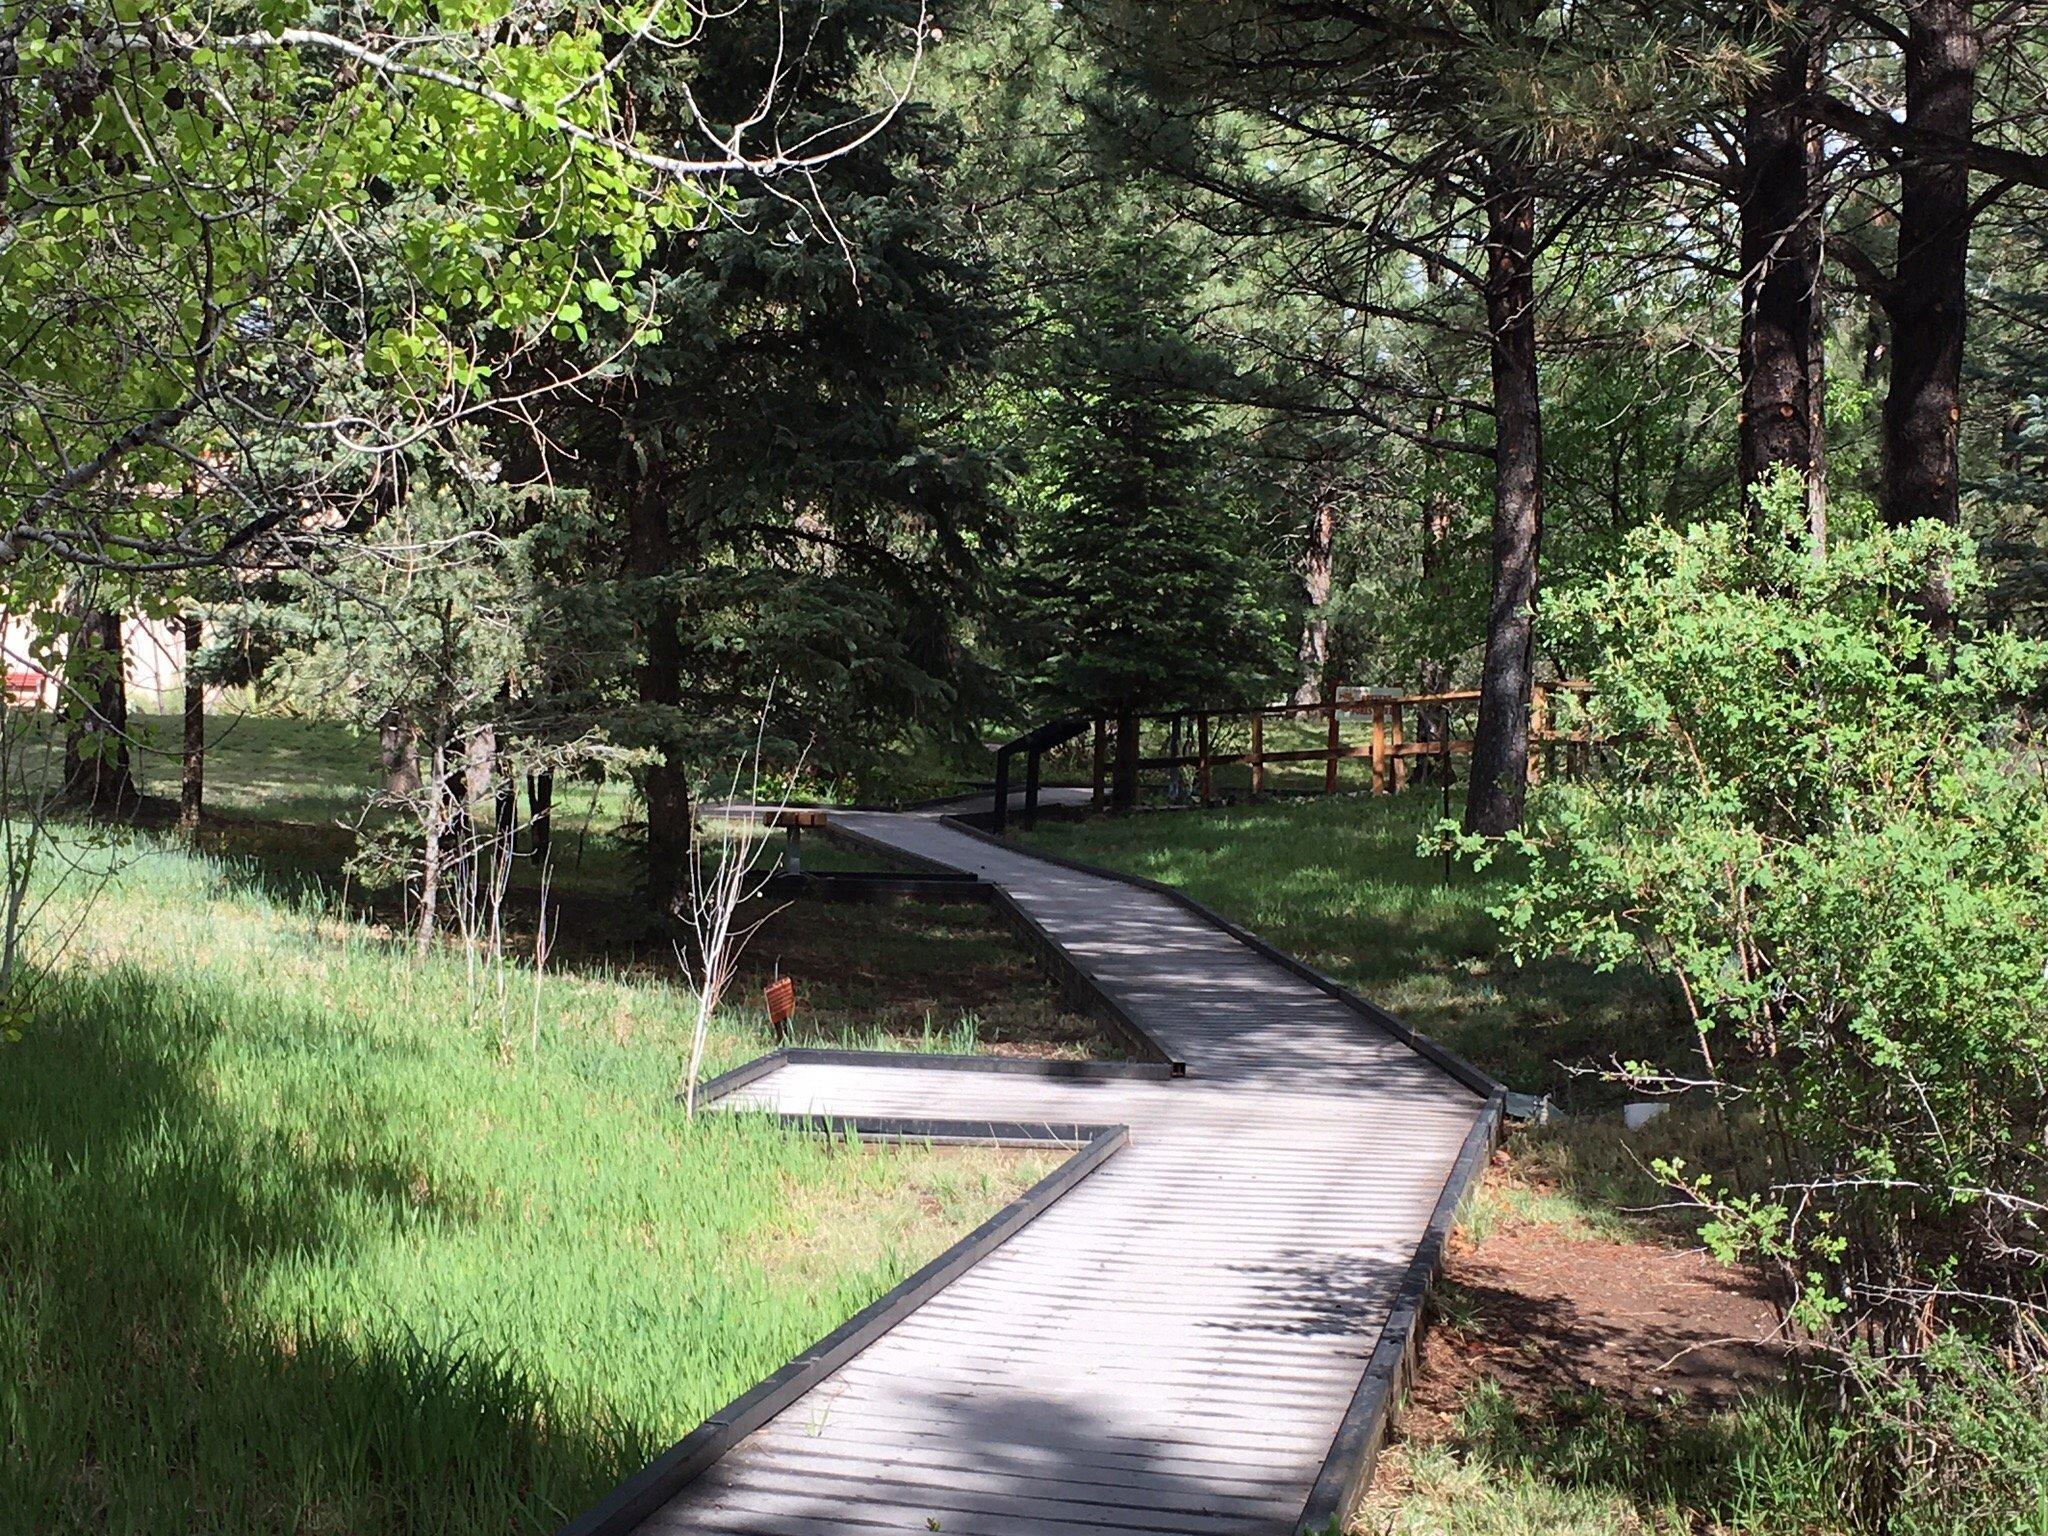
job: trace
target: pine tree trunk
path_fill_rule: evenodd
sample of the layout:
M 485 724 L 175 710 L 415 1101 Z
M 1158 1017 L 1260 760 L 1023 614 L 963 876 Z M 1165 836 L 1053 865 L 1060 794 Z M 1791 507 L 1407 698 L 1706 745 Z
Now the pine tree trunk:
M 439 902 L 444 862 L 449 842 L 448 825 L 451 813 L 449 785 L 452 776 L 448 771 L 447 728 L 436 724 L 430 768 L 418 793 L 426 796 L 423 808 L 421 868 L 418 906 L 415 916 L 415 949 L 423 955 L 431 949 L 437 931 Z
M 1962 363 L 1967 319 L 1966 278 L 1972 216 L 1967 168 L 1952 161 L 1910 159 L 1902 166 L 1897 269 L 1885 301 L 1891 330 L 1891 375 L 1883 410 L 1882 514 L 1894 527 L 1924 518 L 1954 524 L 1959 520 L 1959 443 Z M 1908 0 L 1905 60 L 1906 123 L 1909 129 L 1963 144 L 1974 137 L 1974 101 L 1982 47 L 1971 0 Z M 1946 573 L 1932 573 L 1924 601 L 1931 618 L 1945 625 L 1952 598 Z
M 498 765 L 494 809 L 494 839 L 498 859 L 510 858 L 515 852 L 518 816 L 518 779 L 502 756 Z
M 76 621 L 66 659 L 64 782 L 61 798 L 65 804 L 103 814 L 131 811 L 140 799 L 131 771 L 122 625 L 119 613 L 88 606 L 82 599 L 72 608 Z
M 1126 700 L 1119 705 L 1117 716 L 1116 754 L 1113 765 L 1111 803 L 1112 810 L 1126 812 L 1135 808 L 1137 800 L 1140 725 L 1134 701 Z
M 495 726 L 485 723 L 472 729 L 466 741 L 463 767 L 464 777 L 464 802 L 466 806 L 479 806 L 491 795 L 498 776 L 498 738 Z
M 544 868 L 548 860 L 551 848 L 554 775 L 552 770 L 544 769 L 529 776 L 527 783 L 530 843 L 535 863 Z
M 1423 507 L 1421 555 L 1422 590 L 1426 601 L 1440 604 L 1454 506 L 1449 495 L 1437 490 L 1426 497 Z M 1448 729 L 1448 706 L 1435 706 L 1418 709 L 1415 725 L 1418 742 L 1439 743 Z M 1422 660 L 1419 669 L 1419 687 L 1424 694 L 1436 694 L 1448 689 L 1449 664 L 1439 656 Z M 1418 777 L 1433 781 L 1441 767 L 1431 758 L 1418 764 Z
M 1806 502 L 1809 546 L 1816 561 L 1825 558 L 1828 536 L 1826 406 L 1827 382 L 1826 357 L 1826 268 L 1817 248 L 1814 255 L 1813 279 L 1809 292 L 1807 389 L 1808 465 Z M 1813 220 L 1817 240 L 1827 226 L 1828 211 L 1823 200 L 1828 140 L 1821 124 L 1808 120 L 1805 133 L 1807 182 L 1814 201 Z M 1809 47 L 1808 88 L 1815 93 L 1826 87 L 1827 56 L 1824 43 L 1817 40 Z
M 380 744 L 380 762 L 386 797 L 402 803 L 421 789 L 421 776 L 418 760 L 416 728 L 394 712 L 383 717 L 379 722 Z
M 1332 591 L 1336 508 L 1333 494 L 1320 492 L 1312 509 L 1302 563 L 1302 577 L 1307 604 L 1298 652 L 1299 679 L 1295 695 L 1297 704 L 1320 701 L 1329 682 L 1329 628 L 1327 610 Z
M 472 828 L 468 790 L 471 780 L 468 741 L 463 742 L 461 752 L 452 751 L 452 737 L 450 750 L 436 755 L 445 765 L 439 778 L 441 801 L 441 880 L 458 902 L 462 901 L 472 848 Z M 455 915 L 460 918 L 460 907 Z
M 203 809 L 205 748 L 205 686 L 198 676 L 195 661 L 203 643 L 203 621 L 196 615 L 186 615 L 182 621 L 184 663 L 183 680 L 183 721 L 180 786 L 180 827 L 189 834 L 198 830 Z
M 1740 258 L 1742 271 L 1741 388 L 1738 471 L 1746 505 L 1756 514 L 1755 490 L 1782 468 L 1789 468 L 1810 484 L 1813 470 L 1812 421 L 1813 294 L 1818 268 L 1818 224 L 1810 201 L 1807 128 L 1799 103 L 1807 84 L 1811 48 L 1803 39 L 1787 45 L 1772 75 L 1759 86 L 1745 107 L 1740 208 Z
M 492 821 L 488 843 L 490 869 L 487 875 L 484 866 L 485 841 L 476 834 L 474 852 L 480 877 L 494 878 L 499 864 L 513 853 L 512 841 L 517 819 L 516 780 L 509 774 L 497 726 L 486 724 L 475 729 L 469 738 L 465 767 L 465 802 L 468 807 L 480 809 L 487 800 L 491 803 Z
M 673 530 L 661 489 L 651 476 L 644 476 L 629 503 L 629 558 L 633 574 L 648 584 L 650 594 L 643 615 L 642 658 L 637 680 L 639 701 L 661 719 L 656 729 L 658 758 L 644 769 L 644 791 L 648 821 L 645 855 L 649 893 L 664 914 L 673 912 L 686 893 L 692 830 L 687 766 L 675 736 L 675 722 L 682 704 L 682 653 L 679 608 L 673 596 L 653 590 L 653 584 L 673 573 Z
M 1495 425 L 1495 495 L 1492 537 L 1492 580 L 1477 724 L 1465 815 L 1466 830 L 1497 836 L 1520 825 L 1526 785 L 1539 555 L 1543 521 L 1543 453 L 1536 348 L 1534 261 L 1535 198 L 1525 171 L 1517 165 L 1496 166 L 1489 174 L 1487 311 Z

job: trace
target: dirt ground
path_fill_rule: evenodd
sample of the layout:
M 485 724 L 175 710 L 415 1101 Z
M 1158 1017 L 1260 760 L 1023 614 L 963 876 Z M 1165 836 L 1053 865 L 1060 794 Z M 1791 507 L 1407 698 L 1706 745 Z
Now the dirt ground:
M 1703 1251 L 1651 1236 L 1633 1242 L 1580 1233 L 1565 1225 L 1503 1217 L 1477 1243 L 1461 1230 L 1453 1239 L 1397 1442 L 1434 1440 L 1448 1431 L 1464 1398 L 1481 1380 L 1493 1380 L 1518 1404 L 1538 1412 L 1561 1394 L 1595 1390 L 1620 1403 L 1647 1408 L 1680 1402 L 1708 1409 L 1780 1378 L 1787 1362 L 1776 1313 L 1756 1276 L 1721 1265 Z M 1506 1182 L 1517 1178 L 1509 1153 L 1502 1151 L 1488 1177 Z

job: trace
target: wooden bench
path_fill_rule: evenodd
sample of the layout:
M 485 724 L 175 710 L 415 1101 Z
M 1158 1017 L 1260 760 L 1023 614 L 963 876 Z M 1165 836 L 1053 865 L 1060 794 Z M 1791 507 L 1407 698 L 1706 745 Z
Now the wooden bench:
M 827 812 L 818 809 L 786 807 L 762 812 L 759 818 L 764 825 L 785 830 L 787 839 L 785 869 L 788 874 L 797 875 L 802 873 L 800 858 L 800 836 L 805 829 L 822 829 L 827 824 Z

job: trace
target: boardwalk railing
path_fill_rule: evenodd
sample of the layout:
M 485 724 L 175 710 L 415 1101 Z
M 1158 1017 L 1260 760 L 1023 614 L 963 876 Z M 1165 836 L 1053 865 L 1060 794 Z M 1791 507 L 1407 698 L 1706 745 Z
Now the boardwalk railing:
M 1038 805 L 1042 759 L 1045 752 L 1063 745 L 1088 731 L 1091 722 L 1087 716 L 1069 716 L 1043 725 L 999 747 L 996 752 L 993 806 L 993 826 L 999 832 L 1004 830 L 1007 819 L 1012 779 L 1012 763 L 1019 754 L 1026 759 L 1023 816 L 1026 827 L 1035 822 Z M 1098 719 L 1095 723 L 1099 742 L 1101 723 Z

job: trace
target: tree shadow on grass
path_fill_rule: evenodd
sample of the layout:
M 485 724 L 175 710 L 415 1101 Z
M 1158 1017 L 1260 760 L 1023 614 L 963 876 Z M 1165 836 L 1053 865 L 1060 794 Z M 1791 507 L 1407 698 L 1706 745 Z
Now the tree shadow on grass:
M 580 1403 L 560 1402 L 485 1345 L 458 1350 L 281 1327 L 252 1313 L 245 1294 L 266 1269 L 312 1258 L 350 1240 L 337 1214 L 343 1201 L 408 1212 L 417 1204 L 407 1169 L 327 1155 L 230 1125 L 205 1089 L 216 1010 L 204 990 L 167 988 L 129 969 L 49 979 L 22 1041 L 0 1055 L 0 1532 L 496 1532 L 548 1529 L 647 1457 L 653 1439 Z
M 759 1014 L 758 990 L 778 974 L 796 977 L 803 1003 L 799 1031 L 812 1043 L 866 1045 L 884 1039 L 918 1048 L 945 1049 L 949 1040 L 982 1049 L 1117 1056 L 1120 1048 L 1097 1022 L 1066 1007 L 1026 946 L 983 903 L 847 904 L 765 897 L 742 907 L 741 927 L 763 922 L 742 953 L 733 1000 Z M 206 841 L 229 889 L 300 910 L 340 913 L 388 943 L 395 963 L 404 963 L 411 948 L 408 919 L 397 891 L 367 892 L 344 875 L 353 836 L 345 829 L 223 819 L 208 826 Z M 549 972 L 609 981 L 627 977 L 678 980 L 673 929 L 656 921 L 652 903 L 572 885 L 549 890 Z M 529 869 L 523 869 L 501 912 L 508 956 L 523 968 L 532 956 L 541 910 Z
M 1592 1495 L 1627 1508 L 1616 1529 L 1836 1532 L 1842 1491 L 1826 1415 L 1788 1389 L 1755 1392 L 1736 1407 L 1706 1412 L 1685 1404 L 1645 1405 L 1599 1390 L 1555 1393 L 1541 1405 L 1522 1403 L 1488 1382 L 1467 1396 L 1446 1447 L 1503 1503 L 1519 1503 L 1539 1516 L 1565 1495 Z

